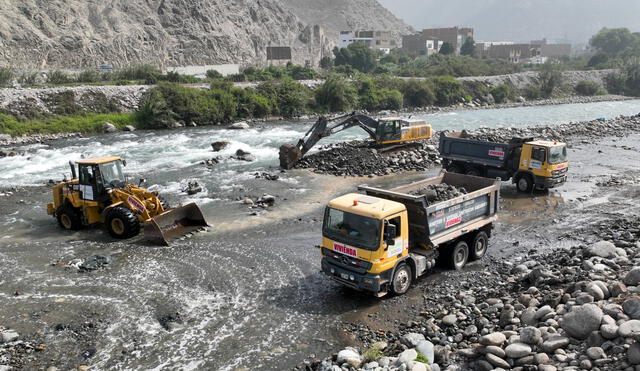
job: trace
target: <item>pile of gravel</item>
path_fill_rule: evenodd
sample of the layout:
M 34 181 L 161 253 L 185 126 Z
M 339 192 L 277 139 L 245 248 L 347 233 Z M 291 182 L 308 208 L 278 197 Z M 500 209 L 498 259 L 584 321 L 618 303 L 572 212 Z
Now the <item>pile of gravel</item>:
M 600 235 L 606 239 L 541 254 L 530 252 L 518 265 L 503 263 L 483 274 L 476 272 L 455 272 L 459 280 L 456 285 L 431 285 L 425 296 L 426 307 L 419 319 L 401 326 L 399 331 L 385 332 L 354 324 L 351 330 L 367 345 L 368 351 L 348 348 L 327 359 L 308 363 L 303 367 L 323 371 L 343 369 L 374 370 L 402 369 L 407 370 L 491 370 L 500 369 L 549 371 L 563 370 L 635 370 L 640 366 L 640 217 L 601 222 L 584 230 L 593 231 L 586 235 L 577 230 L 573 234 L 589 239 Z M 421 364 L 419 354 L 427 358 L 430 364 Z M 382 350 L 372 354 L 371 348 Z
M 448 200 L 468 193 L 464 187 L 459 188 L 452 185 L 442 183 L 440 184 L 432 184 L 418 189 L 414 191 L 409 192 L 409 194 L 417 196 L 421 196 L 422 195 L 426 196 L 427 200 L 431 202 L 439 202 Z
M 339 176 L 378 176 L 409 171 L 424 171 L 436 164 L 440 163 L 438 151 L 434 146 L 421 143 L 414 143 L 409 147 L 387 152 L 383 152 L 372 147 L 372 142 L 366 141 L 355 141 L 346 143 L 340 143 L 325 147 L 318 152 L 306 156 L 296 164 L 294 168 L 308 168 L 319 174 L 329 174 Z

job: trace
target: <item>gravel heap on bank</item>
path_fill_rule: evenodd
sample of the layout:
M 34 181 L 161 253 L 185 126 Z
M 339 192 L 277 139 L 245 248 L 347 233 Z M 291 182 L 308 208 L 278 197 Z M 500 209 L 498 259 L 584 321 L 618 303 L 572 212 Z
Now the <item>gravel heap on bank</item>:
M 414 191 L 409 192 L 409 194 L 419 196 L 417 195 L 422 195 L 426 196 L 427 200 L 432 202 L 436 202 L 445 201 L 468 193 L 464 187 L 459 188 L 452 185 L 446 184 L 432 184 L 421 188 Z
M 318 152 L 306 156 L 295 165 L 296 168 L 309 168 L 320 174 L 329 174 L 339 176 L 378 176 L 408 171 L 422 171 L 440 163 L 438 152 L 436 146 L 418 143 L 408 147 L 384 153 L 371 147 L 372 142 L 366 141 L 353 141 L 344 143 L 339 143 L 325 147 Z
M 363 325 L 352 325 L 350 329 L 370 348 L 362 352 L 353 348 L 342 350 L 331 358 L 302 365 L 298 369 L 329 370 L 469 370 L 534 370 L 543 371 L 566 370 L 637 370 L 640 366 L 640 234 L 640 217 L 629 217 L 603 222 L 572 232 L 569 236 L 591 242 L 542 254 L 531 252 L 517 265 L 505 263 L 484 272 L 455 272 L 461 279 L 456 285 L 431 285 L 425 294 L 426 307 L 420 319 L 401 325 L 398 333 L 372 330 Z M 426 357 L 431 365 L 418 362 Z
M 474 131 L 463 131 L 463 136 L 479 140 L 495 142 L 507 142 L 514 137 L 533 137 L 537 139 L 557 140 L 558 141 L 569 142 L 573 138 L 600 138 L 606 136 L 624 136 L 629 133 L 640 131 L 640 114 L 633 116 L 620 116 L 614 119 L 608 120 L 596 120 L 556 125 L 536 126 L 524 128 L 491 128 L 483 127 Z

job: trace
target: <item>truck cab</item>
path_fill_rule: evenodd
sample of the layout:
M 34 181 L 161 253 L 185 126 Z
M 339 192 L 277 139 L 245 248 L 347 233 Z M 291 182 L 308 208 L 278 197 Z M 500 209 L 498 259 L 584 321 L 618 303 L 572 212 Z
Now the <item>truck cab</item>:
M 331 200 L 326 208 L 322 232 L 323 236 L 321 250 L 323 271 L 342 284 L 355 289 L 377 292 L 386 291 L 385 286 L 391 281 L 393 270 L 398 260 L 406 257 L 409 253 L 408 219 L 406 207 L 401 203 L 360 194 L 353 193 Z M 412 279 L 408 273 L 401 283 L 409 285 Z
M 516 173 L 513 180 L 518 190 L 522 192 L 529 192 L 535 187 L 546 189 L 556 187 L 562 185 L 566 180 L 566 175 L 568 170 L 567 151 L 566 144 L 561 142 L 553 141 L 536 140 L 526 142 L 522 146 Z

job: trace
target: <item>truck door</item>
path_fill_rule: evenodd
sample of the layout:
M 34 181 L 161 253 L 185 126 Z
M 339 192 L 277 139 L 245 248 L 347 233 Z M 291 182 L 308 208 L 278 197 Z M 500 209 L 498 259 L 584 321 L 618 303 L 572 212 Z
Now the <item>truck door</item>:
M 385 220 L 384 226 L 385 225 L 384 237 L 386 246 L 386 250 L 383 255 L 384 258 L 391 258 L 398 255 L 402 254 L 406 243 L 408 247 L 408 241 L 405 242 L 405 240 L 402 235 L 402 220 L 401 216 L 398 216 Z
M 79 165 L 79 187 L 81 194 L 81 200 L 94 201 L 97 196 L 96 182 L 95 177 L 95 170 L 93 166 L 89 165 Z
M 531 157 L 531 161 L 529 167 L 532 170 L 542 170 L 546 162 L 547 152 L 546 148 L 542 147 L 532 147 Z

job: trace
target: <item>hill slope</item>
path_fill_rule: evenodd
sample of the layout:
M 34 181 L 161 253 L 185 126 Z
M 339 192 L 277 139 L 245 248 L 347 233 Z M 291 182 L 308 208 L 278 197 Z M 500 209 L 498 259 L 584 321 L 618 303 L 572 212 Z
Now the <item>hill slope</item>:
M 50 0 L 22 0 L 18 1 L 6 1 L 0 12 L 0 64 L 24 68 L 79 68 L 104 64 L 119 66 L 141 63 L 152 63 L 163 67 L 227 63 L 242 64 L 265 64 L 267 46 L 292 46 L 294 61 L 301 64 L 308 60 L 316 66 L 321 56 L 330 53 L 336 37 L 325 37 L 322 25 L 332 30 L 336 22 L 348 25 L 352 18 L 363 24 L 374 22 L 391 25 L 403 23 L 388 12 L 375 14 L 360 7 L 373 4 L 381 8 L 376 0 L 353 0 L 345 5 L 345 1 L 284 0 L 284 4 L 279 0 Z M 305 12 L 305 4 L 328 16 L 318 19 Z M 311 24 L 300 20 L 300 14 Z M 325 8 L 319 7 L 317 3 L 323 3 Z

